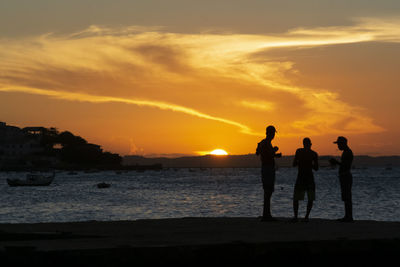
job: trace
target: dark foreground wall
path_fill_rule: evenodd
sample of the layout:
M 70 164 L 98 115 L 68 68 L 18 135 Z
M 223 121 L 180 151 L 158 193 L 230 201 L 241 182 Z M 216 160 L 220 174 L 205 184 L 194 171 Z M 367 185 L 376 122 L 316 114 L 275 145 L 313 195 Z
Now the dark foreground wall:
M 219 266 L 297 266 L 374 266 L 397 265 L 400 252 L 400 239 L 390 240 L 345 240 L 323 241 L 279 242 L 253 244 L 236 242 L 226 244 L 179 246 L 157 247 L 121 247 L 106 249 L 36 251 L 34 247 L 7 247 L 0 252 L 0 257 L 2 261 L 2 266 L 14 266 L 18 265 L 33 266 L 37 264 L 41 266 L 148 266 L 152 265 L 159 266 L 206 266 L 212 264 Z
M 1 266 L 14 266 L 18 265 L 33 266 L 116 266 L 200 266 L 211 267 L 211 264 L 218 266 L 308 266 L 338 266 L 386 266 L 393 260 L 390 266 L 397 266 L 400 250 L 400 222 L 366 221 L 356 221 L 352 223 L 344 223 L 334 220 L 312 219 L 308 222 L 291 223 L 289 218 L 280 218 L 272 222 L 263 222 L 256 218 L 223 217 L 217 218 L 200 217 L 196 218 L 180 218 L 148 220 L 98 222 L 100 221 L 23 224 L 0 224 L 0 254 Z

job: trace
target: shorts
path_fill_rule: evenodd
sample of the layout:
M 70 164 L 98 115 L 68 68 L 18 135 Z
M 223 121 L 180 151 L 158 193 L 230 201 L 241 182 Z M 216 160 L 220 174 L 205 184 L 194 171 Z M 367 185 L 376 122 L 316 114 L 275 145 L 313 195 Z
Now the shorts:
M 352 199 L 352 186 L 353 178 L 351 173 L 349 172 L 347 173 L 345 173 L 339 174 L 339 178 L 341 190 L 341 195 L 342 201 L 351 201 Z
M 314 201 L 315 199 L 315 184 L 313 181 L 311 182 L 304 183 L 296 181 L 295 187 L 294 190 L 293 200 L 304 200 L 305 194 L 307 191 L 307 197 L 308 201 Z
M 275 168 L 272 166 L 262 166 L 261 171 L 262 176 L 262 180 L 263 188 L 265 192 L 274 192 L 275 178 Z

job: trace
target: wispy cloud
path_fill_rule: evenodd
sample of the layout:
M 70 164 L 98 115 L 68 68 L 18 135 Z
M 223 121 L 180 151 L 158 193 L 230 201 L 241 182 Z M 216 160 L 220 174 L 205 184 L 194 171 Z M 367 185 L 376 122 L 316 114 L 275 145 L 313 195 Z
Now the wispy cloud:
M 243 100 L 239 102 L 240 105 L 245 107 L 257 110 L 264 111 L 271 111 L 275 109 L 275 103 L 266 101 L 261 101 L 255 100 L 257 101 L 247 100 Z
M 323 134 L 336 132 L 347 133 L 362 133 L 379 132 L 385 130 L 364 113 L 363 109 L 341 100 L 339 94 L 320 88 L 308 88 L 297 86 L 284 75 L 288 72 L 296 71 L 294 63 L 289 60 L 280 61 L 266 56 L 262 59 L 253 57 L 255 53 L 276 49 L 311 47 L 374 41 L 381 42 L 400 42 L 400 19 L 381 20 L 364 18 L 357 20 L 354 26 L 299 29 L 273 36 L 234 34 L 184 34 L 161 32 L 159 27 L 148 28 L 144 27 L 108 28 L 96 26 L 66 36 L 50 34 L 22 39 L 0 39 L 0 91 L 29 93 L 71 101 L 82 101 L 94 103 L 115 102 L 172 111 L 236 127 L 241 133 L 260 136 L 264 133 L 253 129 L 243 117 L 237 118 L 242 112 L 237 103 L 245 107 L 274 114 L 285 100 L 265 96 L 283 93 L 289 94 L 301 102 L 301 112 L 288 116 L 283 123 L 287 125 L 287 136 L 302 133 Z M 229 108 L 231 116 L 225 113 Z
M 122 98 L 118 97 L 100 96 L 92 95 L 81 93 L 74 93 L 61 91 L 57 91 L 45 90 L 32 88 L 15 87 L 11 89 L 5 88 L 0 88 L 0 91 L 5 92 L 21 92 L 25 93 L 41 95 L 50 97 L 60 99 L 71 101 L 77 101 L 95 103 L 117 103 L 130 104 L 139 106 L 150 107 L 158 108 L 163 110 L 167 110 L 184 113 L 193 116 L 205 119 L 216 121 L 239 128 L 241 132 L 251 135 L 261 135 L 258 133 L 253 132 L 250 128 L 243 124 L 230 120 L 206 114 L 190 108 L 185 107 L 164 102 L 153 101 L 149 100 L 142 100 Z

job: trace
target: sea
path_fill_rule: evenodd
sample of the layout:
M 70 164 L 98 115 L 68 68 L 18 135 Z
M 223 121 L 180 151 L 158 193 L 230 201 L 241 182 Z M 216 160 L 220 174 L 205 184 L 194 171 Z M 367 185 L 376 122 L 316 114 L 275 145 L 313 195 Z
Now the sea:
M 261 215 L 263 203 L 263 195 L 260 168 L 209 168 L 205 169 L 171 168 L 158 171 L 125 171 L 121 172 L 111 171 L 87 172 L 79 171 L 73 173 L 58 171 L 52 185 L 36 187 L 9 187 L 6 178 L 25 178 L 26 172 L 0 172 L 0 223 L 30 223 L 53 222 L 104 221 L 197 217 L 257 217 Z M 370 167 L 372 168 L 353 169 L 353 199 L 354 219 L 359 220 L 400 221 L 400 168 Z M 316 199 L 310 218 L 336 219 L 343 217 L 344 206 L 341 200 L 337 169 L 322 168 L 315 173 L 316 191 Z M 272 199 L 272 216 L 289 218 L 293 216 L 292 199 L 297 172 L 297 168 L 279 168 L 276 172 L 276 184 Z M 304 216 L 307 201 L 300 201 L 299 217 Z M 102 182 L 110 184 L 110 188 L 98 188 L 97 184 Z

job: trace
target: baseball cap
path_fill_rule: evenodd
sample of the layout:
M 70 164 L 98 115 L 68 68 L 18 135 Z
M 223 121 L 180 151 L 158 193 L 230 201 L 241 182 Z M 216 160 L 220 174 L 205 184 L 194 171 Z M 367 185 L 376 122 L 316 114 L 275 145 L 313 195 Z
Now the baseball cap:
M 332 142 L 336 144 L 340 143 L 347 144 L 347 139 L 345 137 L 341 136 L 339 136 L 336 141 Z

